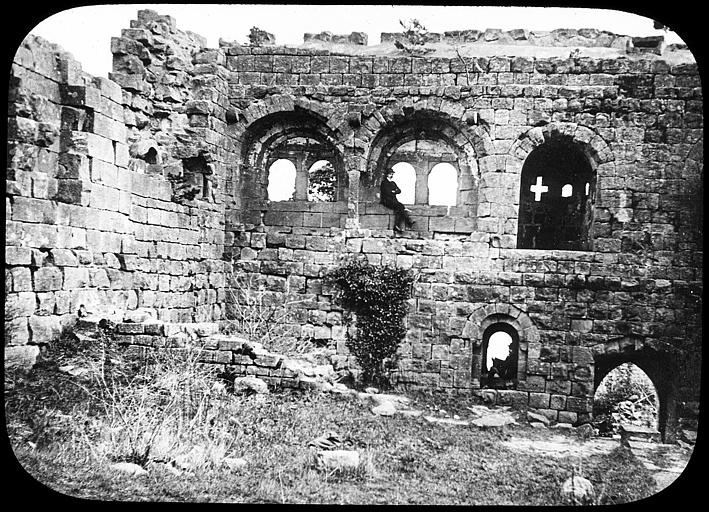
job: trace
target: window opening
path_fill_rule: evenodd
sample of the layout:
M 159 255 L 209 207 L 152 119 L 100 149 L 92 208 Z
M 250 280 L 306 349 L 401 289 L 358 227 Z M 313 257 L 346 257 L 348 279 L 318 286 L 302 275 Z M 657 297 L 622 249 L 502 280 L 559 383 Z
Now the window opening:
M 455 206 L 457 202 L 458 174 L 456 169 L 451 163 L 443 162 L 434 166 L 429 174 L 428 179 L 429 198 L 428 205 Z
M 592 221 L 592 198 L 589 193 L 583 194 L 584 189 L 590 191 L 594 184 L 593 168 L 581 149 L 570 140 L 563 139 L 546 142 L 532 151 L 524 163 L 521 174 L 518 233 L 518 249 L 545 249 L 590 250 L 590 228 Z
M 286 201 L 292 199 L 295 191 L 296 169 L 294 164 L 290 161 L 286 159 L 278 159 L 269 167 L 268 176 L 268 185 L 267 187 L 268 199 L 272 201 Z
M 483 367 L 481 377 L 481 384 L 486 387 L 497 388 L 512 388 L 516 385 L 518 366 L 518 335 L 515 329 L 506 323 L 499 323 L 491 326 L 484 333 Z
M 416 174 L 414 167 L 410 164 L 406 162 L 400 162 L 391 167 L 394 171 L 394 175 L 393 179 L 401 191 L 396 198 L 403 204 L 415 204 L 415 196 Z
M 329 202 L 336 201 L 337 185 L 337 178 L 332 164 L 326 160 L 319 160 L 312 165 L 308 172 L 308 188 L 307 197 L 308 201 L 323 202 Z
M 536 183 L 530 187 L 530 191 L 534 193 L 534 200 L 538 202 L 541 201 L 542 194 L 547 192 L 549 190 L 548 186 L 542 184 L 543 180 L 543 176 L 537 176 Z

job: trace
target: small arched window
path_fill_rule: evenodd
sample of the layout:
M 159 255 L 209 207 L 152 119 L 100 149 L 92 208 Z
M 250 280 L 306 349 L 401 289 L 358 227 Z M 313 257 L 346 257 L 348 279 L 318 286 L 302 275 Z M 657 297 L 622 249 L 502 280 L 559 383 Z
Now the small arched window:
M 296 169 L 294 164 L 290 161 L 286 159 L 278 159 L 270 165 L 268 172 L 268 184 L 267 189 L 268 195 L 268 199 L 272 201 L 286 201 L 292 199 L 295 191 Z
M 518 369 L 518 355 L 519 337 L 517 331 L 507 323 L 497 323 L 488 327 L 483 334 L 483 343 L 481 385 L 485 387 L 498 388 L 512 388 L 516 384 Z
M 406 162 L 400 162 L 391 167 L 394 171 L 393 179 L 402 192 L 396 197 L 402 204 L 415 204 L 415 198 L 416 174 L 414 167 L 410 164 Z
M 434 166 L 431 170 L 428 176 L 428 185 L 429 197 L 428 205 L 456 206 L 457 200 L 458 178 L 456 169 L 451 163 L 443 162 Z

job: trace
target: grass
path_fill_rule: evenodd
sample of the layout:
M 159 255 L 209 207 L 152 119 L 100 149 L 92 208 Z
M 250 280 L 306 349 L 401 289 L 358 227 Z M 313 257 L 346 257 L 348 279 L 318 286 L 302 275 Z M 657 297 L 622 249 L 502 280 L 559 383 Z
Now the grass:
M 135 379 L 136 375 L 155 376 L 144 368 L 124 371 L 121 382 L 132 392 L 117 391 L 113 401 L 101 396 L 101 383 L 86 376 L 72 377 L 57 369 L 68 360 L 55 356 L 43 360 L 29 373 L 6 374 L 6 412 L 8 431 L 17 460 L 33 478 L 60 493 L 81 498 L 121 501 L 160 501 L 325 504 L 366 504 L 545 505 L 564 504 L 559 492 L 562 482 L 575 471 L 593 482 L 597 490 L 604 489 L 599 504 L 631 502 L 654 494 L 654 480 L 629 451 L 620 447 L 609 454 L 564 460 L 512 451 L 501 443 L 512 435 L 543 439 L 546 434 L 523 424 L 508 426 L 504 432 L 426 422 L 422 417 L 382 417 L 371 414 L 370 406 L 351 396 L 283 391 L 266 395 L 238 396 L 214 389 L 215 376 L 184 358 L 180 364 L 156 366 L 167 380 L 182 375 L 179 386 L 170 387 L 169 395 L 158 401 L 155 379 Z M 308 442 L 332 430 L 344 441 L 344 449 L 359 450 L 361 463 L 356 469 L 344 472 L 319 470 Z M 432 393 L 412 395 L 413 406 L 428 413 L 471 416 L 465 406 L 474 404 L 473 399 L 454 399 Z M 203 448 L 196 464 L 177 475 L 153 460 L 170 460 L 190 452 L 193 447 Z M 111 462 L 134 459 L 149 469 L 148 476 L 125 477 L 110 469 Z M 158 429 L 146 411 L 135 405 L 141 389 L 152 393 L 145 401 L 167 418 Z M 145 428 L 147 437 L 125 435 L 113 407 L 121 406 L 134 434 Z M 243 457 L 249 461 L 247 468 L 232 471 L 219 461 L 224 457 Z M 146 443 L 151 443 L 147 458 L 135 457 L 145 452 Z M 185 388 L 190 388 L 191 402 L 185 403 Z

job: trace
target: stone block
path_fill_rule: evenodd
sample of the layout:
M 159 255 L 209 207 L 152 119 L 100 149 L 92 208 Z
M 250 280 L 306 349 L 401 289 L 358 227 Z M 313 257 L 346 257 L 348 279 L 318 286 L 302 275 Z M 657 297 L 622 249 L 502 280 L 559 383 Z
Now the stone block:
M 499 405 L 507 405 L 515 407 L 523 407 L 528 405 L 529 395 L 526 391 L 507 390 L 498 390 L 497 403 Z
M 101 95 L 99 89 L 93 87 L 66 85 L 61 85 L 60 90 L 62 103 L 65 105 L 95 109 L 100 108 Z
M 78 259 L 72 250 L 66 249 L 52 249 L 50 252 L 53 261 L 56 266 L 78 266 L 79 262 Z
M 538 393 L 530 392 L 529 395 L 529 407 L 540 409 L 548 409 L 550 406 L 550 401 L 551 395 L 547 393 Z
M 25 292 L 32 291 L 32 281 L 30 269 L 26 267 L 15 267 L 8 270 L 11 276 L 12 286 L 12 291 L 17 292 Z
M 31 340 L 33 344 L 38 344 L 49 343 L 57 339 L 61 331 L 61 325 L 59 317 L 55 316 L 33 316 L 29 318 L 29 324 L 31 335 Z
M 43 267 L 37 269 L 34 273 L 34 291 L 38 292 L 43 291 L 53 291 L 62 289 L 63 279 L 63 275 L 60 269 L 53 266 Z
M 578 415 L 576 412 L 564 411 L 559 411 L 557 421 L 559 423 L 564 423 L 574 425 L 578 420 Z
M 76 268 L 70 267 L 65 267 L 64 271 L 63 290 L 71 290 L 79 288 L 83 288 L 89 286 L 90 280 L 89 273 L 89 269 L 81 267 Z
M 567 380 L 548 380 L 546 384 L 546 392 L 556 394 L 562 394 L 569 395 L 571 392 L 571 382 Z
M 563 395 L 553 395 L 553 393 L 550 397 L 550 403 L 549 408 L 555 410 L 566 410 L 566 404 L 567 396 Z

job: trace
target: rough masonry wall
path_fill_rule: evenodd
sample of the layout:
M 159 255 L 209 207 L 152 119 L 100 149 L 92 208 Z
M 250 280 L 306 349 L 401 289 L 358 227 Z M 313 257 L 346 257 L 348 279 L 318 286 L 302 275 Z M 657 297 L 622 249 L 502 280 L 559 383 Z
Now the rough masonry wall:
M 54 45 L 30 35 L 17 51 L 10 79 L 8 161 L 6 203 L 6 351 L 18 346 L 46 344 L 56 337 L 64 325 L 72 325 L 79 313 L 133 310 L 138 307 L 151 308 L 160 320 L 168 322 L 208 321 L 221 319 L 226 267 L 222 260 L 224 232 L 224 164 L 227 145 L 218 137 L 222 125 L 213 126 L 213 110 L 218 108 L 219 80 L 205 62 L 210 62 L 210 52 L 201 52 L 203 45 L 195 37 L 176 31 L 173 20 L 142 10 L 131 28 L 113 42 L 115 81 L 88 76 L 73 58 Z M 197 156 L 209 163 L 213 185 L 205 197 L 184 198 L 183 159 Z
M 466 390 L 480 385 L 474 372 L 479 371 L 481 334 L 470 326 L 500 314 L 512 323 L 522 314 L 535 327 L 520 359 L 526 364 L 515 391 L 498 392 L 502 401 L 522 402 L 544 410 L 550 417 L 577 420 L 589 417 L 595 385 L 594 362 L 650 353 L 670 367 L 687 369 L 670 386 L 680 386 L 682 400 L 696 400 L 700 353 L 702 274 L 701 225 L 696 222 L 696 205 L 701 204 L 702 90 L 694 61 L 670 62 L 636 47 L 625 52 L 626 41 L 607 56 L 553 56 L 431 57 L 356 55 L 312 48 L 246 47 L 221 43 L 229 73 L 230 100 L 240 119 L 230 130 L 240 145 L 248 144 L 249 127 L 259 120 L 298 110 L 325 121 L 350 177 L 349 201 L 331 206 L 341 217 L 331 224 L 312 224 L 311 208 L 324 205 L 266 201 L 240 213 L 245 224 L 228 227 L 226 244 L 241 270 L 259 275 L 276 302 L 288 293 L 307 300 L 303 335 L 334 340 L 342 365 L 348 364 L 341 318 L 321 277 L 345 256 L 355 254 L 378 263 L 413 267 L 422 276 L 414 294 L 397 379 L 402 385 Z M 374 157 L 380 132 L 402 128 L 415 116 L 440 122 L 442 131 L 463 150 L 476 191 L 476 218 L 465 218 L 470 204 L 449 209 L 416 204 L 411 208 L 420 224 L 415 239 L 391 239 L 391 213 L 379 205 L 373 192 L 383 173 Z M 590 252 L 516 250 L 520 173 L 526 157 L 540 144 L 563 139 L 581 147 L 596 173 Z M 669 374 L 647 369 L 659 388 Z M 265 169 L 249 167 L 243 173 L 263 173 Z
M 91 78 L 62 50 L 30 37 L 17 52 L 11 80 L 7 190 L 6 297 L 12 320 L 5 348 L 45 343 L 75 319 L 80 307 L 154 308 L 165 322 L 219 321 L 230 304 L 225 282 L 232 269 L 261 287 L 265 299 L 276 306 L 295 301 L 292 329 L 300 336 L 330 344 L 338 370 L 357 367 L 346 348 L 346 316 L 323 279 L 329 270 L 351 256 L 411 268 L 418 274 L 395 381 L 402 386 L 484 393 L 489 400 L 533 407 L 559 422 L 589 419 L 594 389 L 604 372 L 627 359 L 643 364 L 661 394 L 661 421 L 671 424 L 679 401 L 697 401 L 701 350 L 703 138 L 702 89 L 696 64 L 687 51 L 662 52 L 655 43 L 589 30 L 532 34 L 525 31 L 461 31 L 436 38 L 463 51 L 413 57 L 390 47 L 383 55 L 367 49 L 358 35 L 309 37 L 309 44 L 331 41 L 355 43 L 332 51 L 316 47 L 247 46 L 221 41 L 218 49 L 206 49 L 201 37 L 177 29 L 173 19 L 144 10 L 111 46 L 115 67 L 110 80 Z M 527 157 L 540 145 L 564 142 L 582 150 L 594 173 L 587 251 L 517 249 L 521 172 Z M 420 137 L 422 126 L 427 138 L 445 146 L 457 165 L 460 203 L 453 207 L 413 205 L 418 231 L 394 238 L 391 212 L 378 204 L 377 188 L 385 166 L 400 145 Z M 266 192 L 269 150 L 301 134 L 336 155 L 336 172 L 346 177 L 347 188 L 336 202 L 269 201 Z M 518 373 L 514 389 L 480 390 L 484 329 L 498 322 L 511 326 L 519 335 Z M 226 351 L 215 362 L 239 370 L 237 356 Z M 519 55 L 510 46 L 535 45 L 535 56 Z M 464 44 L 473 42 L 484 56 L 466 53 Z M 161 334 L 122 332 L 135 337 Z M 495 54 L 497 41 L 509 45 Z

